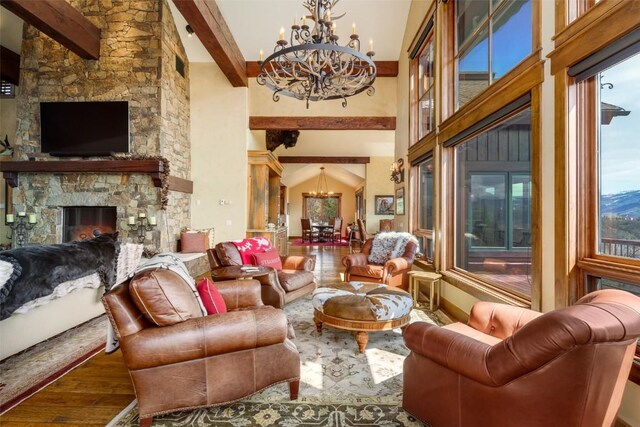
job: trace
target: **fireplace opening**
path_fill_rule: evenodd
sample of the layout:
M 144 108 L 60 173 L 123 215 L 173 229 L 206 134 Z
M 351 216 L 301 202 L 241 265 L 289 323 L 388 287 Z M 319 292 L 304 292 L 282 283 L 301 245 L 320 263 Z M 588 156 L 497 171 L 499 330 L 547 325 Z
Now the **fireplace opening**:
M 73 206 L 63 208 L 63 242 L 67 242 L 86 239 L 105 233 L 113 233 L 116 229 L 116 224 L 117 214 L 116 207 L 101 207 Z

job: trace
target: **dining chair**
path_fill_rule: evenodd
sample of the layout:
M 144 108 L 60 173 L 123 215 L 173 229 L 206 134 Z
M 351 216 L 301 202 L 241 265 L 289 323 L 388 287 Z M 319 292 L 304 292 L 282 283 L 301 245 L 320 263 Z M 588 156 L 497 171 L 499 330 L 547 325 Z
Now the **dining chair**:
M 332 237 L 332 241 L 336 241 L 336 236 L 339 243 L 342 239 L 342 227 L 343 221 L 342 217 L 336 217 L 334 223 L 334 225 Z
M 364 222 L 362 219 L 358 218 L 357 220 L 358 230 L 360 238 L 360 241 L 361 247 L 367 239 L 368 235 L 367 234 L 366 227 Z
M 313 238 L 315 237 L 319 237 L 318 231 L 312 229 L 310 219 L 306 218 L 301 218 L 302 238 L 302 239 L 304 243 L 306 237 L 310 241 L 308 242 L 313 242 Z

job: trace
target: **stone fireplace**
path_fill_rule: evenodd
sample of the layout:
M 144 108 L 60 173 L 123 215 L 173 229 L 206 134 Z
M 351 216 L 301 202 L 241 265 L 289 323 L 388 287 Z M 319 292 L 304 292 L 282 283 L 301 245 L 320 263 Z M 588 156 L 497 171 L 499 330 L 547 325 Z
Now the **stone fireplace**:
M 16 98 L 18 123 L 14 156 L 15 161 L 46 162 L 102 160 L 115 160 L 111 158 L 57 158 L 40 153 L 40 102 L 59 101 L 129 101 L 130 152 L 124 159 L 159 159 L 169 166 L 171 178 L 183 181 L 190 178 L 189 103 L 189 70 L 186 56 L 166 0 L 69 0 L 70 4 L 101 29 L 100 59 L 84 60 L 27 24 L 24 28 L 21 57 L 20 84 Z M 158 187 L 159 174 L 122 171 L 91 170 L 90 165 L 80 171 L 66 172 L 20 172 L 12 198 L 14 211 L 35 212 L 39 221 L 30 234 L 29 243 L 58 243 L 66 240 L 65 221 L 70 214 L 64 214 L 64 208 L 81 206 L 112 207 L 115 211 L 115 230 L 120 232 L 120 241 L 137 241 L 127 225 L 127 218 L 142 213 L 157 217 L 158 223 L 144 243 L 150 250 L 175 251 L 181 228 L 190 225 L 190 193 Z M 176 57 L 185 62 L 184 76 L 175 69 Z

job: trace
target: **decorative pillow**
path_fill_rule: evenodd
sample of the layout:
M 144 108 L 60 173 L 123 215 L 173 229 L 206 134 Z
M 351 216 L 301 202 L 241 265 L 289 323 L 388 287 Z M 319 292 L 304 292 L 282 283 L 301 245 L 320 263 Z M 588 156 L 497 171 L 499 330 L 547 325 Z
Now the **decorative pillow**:
M 182 232 L 180 241 L 182 253 L 194 253 L 205 252 L 208 248 L 208 240 L 207 235 L 203 232 Z
M 176 273 L 167 269 L 156 269 L 141 273 L 131 280 L 129 290 L 131 296 L 138 309 L 152 322 L 158 326 L 169 326 L 193 318 L 202 317 L 202 312 L 193 290 L 185 280 Z
M 209 315 L 215 314 L 226 313 L 227 311 L 226 303 L 212 281 L 208 278 L 204 278 L 197 284 L 197 289 Z
M 273 267 L 277 270 L 282 270 L 282 262 L 278 252 L 276 248 L 272 248 L 260 253 L 254 253 L 252 256 L 253 260 L 252 264 L 259 266 Z
M 252 254 L 257 253 L 263 252 L 271 248 L 270 242 L 267 238 L 263 237 L 258 237 L 254 238 L 246 238 L 242 240 L 232 241 L 231 243 L 236 246 L 237 249 L 240 254 L 243 264 L 252 264 L 253 262 Z
M 199 232 L 205 233 L 207 237 L 207 249 L 213 248 L 215 245 L 215 229 L 213 228 L 197 229 L 192 229 L 188 227 L 184 227 L 181 231 L 182 232 L 194 233 Z

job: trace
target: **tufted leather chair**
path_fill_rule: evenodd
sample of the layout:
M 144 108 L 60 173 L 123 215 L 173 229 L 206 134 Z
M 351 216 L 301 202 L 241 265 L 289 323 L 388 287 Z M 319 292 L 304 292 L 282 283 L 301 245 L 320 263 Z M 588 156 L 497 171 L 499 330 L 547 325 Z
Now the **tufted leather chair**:
M 543 314 L 529 310 L 495 303 L 479 302 L 473 306 L 468 324 L 456 324 L 440 327 L 421 322 L 412 323 L 403 332 L 405 343 L 411 352 L 404 362 L 403 408 L 417 418 L 433 427 L 448 426 L 532 426 L 610 426 L 614 424 L 633 359 L 637 340 L 640 335 L 640 298 L 624 291 L 607 289 L 591 293 L 580 299 L 575 305 Z
M 315 277 L 312 272 L 315 267 L 315 256 L 291 256 L 280 256 L 283 266 L 282 270 L 277 271 L 273 269 L 268 276 L 256 277 L 262 285 L 262 299 L 265 304 L 281 309 L 287 303 L 311 293 L 316 289 Z M 214 248 L 207 251 L 212 272 L 216 268 L 227 266 L 238 266 L 243 265 L 241 256 L 235 245 L 231 242 L 220 242 Z
M 360 253 L 347 255 L 343 257 L 342 262 L 345 267 L 344 281 L 358 281 L 382 283 L 394 287 L 398 287 L 404 290 L 408 290 L 408 277 L 407 273 L 411 270 L 412 265 L 417 249 L 416 243 L 412 241 L 408 242 L 403 253 L 400 257 L 388 260 L 385 264 L 373 264 L 368 261 L 368 257 L 372 249 L 373 239 L 367 239 L 364 243 Z
M 129 371 L 138 402 L 141 426 L 151 426 L 153 416 L 171 412 L 224 404 L 242 399 L 274 384 L 289 381 L 291 399 L 297 399 L 300 373 L 300 357 L 295 345 L 287 339 L 287 319 L 283 311 L 262 304 L 260 292 L 260 284 L 254 280 L 216 282 L 216 286 L 230 312 L 203 317 L 196 303 L 197 312 L 189 314 L 188 305 L 192 303 L 174 294 L 169 295 L 172 307 L 183 307 L 170 315 L 190 318 L 168 326 L 156 326 L 139 310 L 130 294 L 130 281 L 118 286 L 103 297 L 103 303 L 119 341 L 125 364 Z M 162 269 L 160 280 L 182 280 L 178 274 Z M 155 311 L 154 318 L 167 317 L 167 312 Z M 150 279 L 156 280 L 157 274 Z

